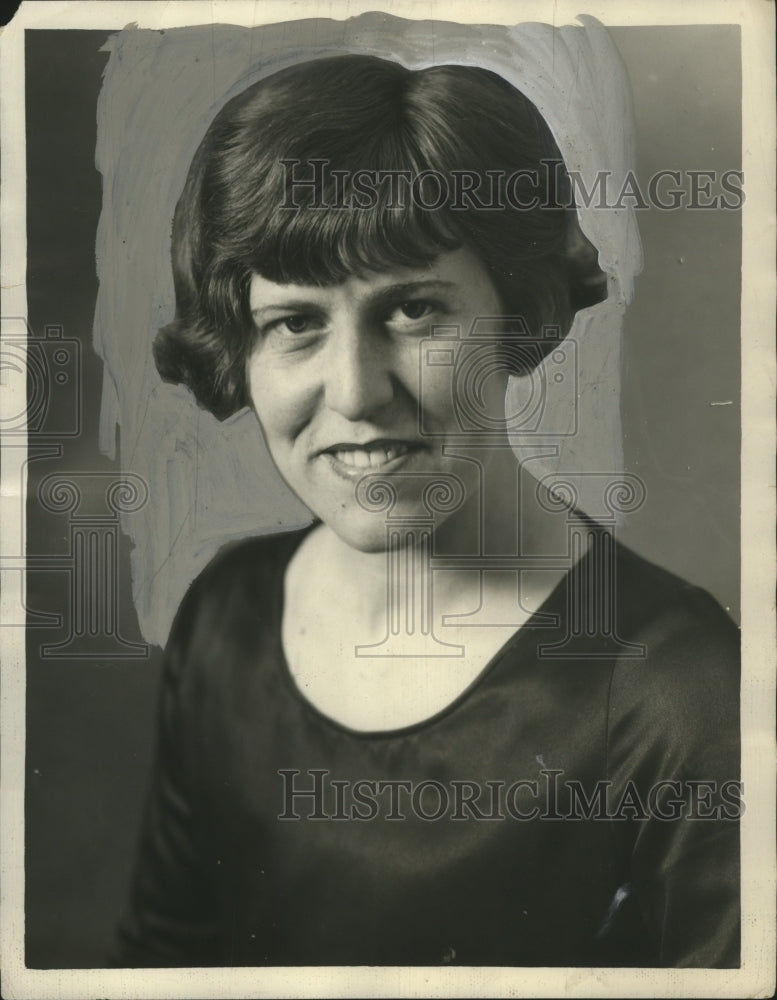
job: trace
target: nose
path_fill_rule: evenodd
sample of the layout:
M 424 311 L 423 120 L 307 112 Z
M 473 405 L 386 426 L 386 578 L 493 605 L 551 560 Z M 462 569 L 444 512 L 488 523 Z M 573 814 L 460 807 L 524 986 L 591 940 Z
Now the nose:
M 326 366 L 323 376 L 325 387 L 325 401 L 327 406 L 350 421 L 365 420 L 390 403 L 395 395 L 390 346 L 377 330 L 370 329 L 369 325 L 355 320 L 340 322 L 330 338 L 323 362 Z

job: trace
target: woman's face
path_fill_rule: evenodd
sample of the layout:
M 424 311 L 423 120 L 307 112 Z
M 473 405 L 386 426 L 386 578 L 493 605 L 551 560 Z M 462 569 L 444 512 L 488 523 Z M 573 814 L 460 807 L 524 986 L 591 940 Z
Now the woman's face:
M 259 336 L 247 367 L 250 393 L 274 462 L 289 486 L 319 518 L 349 544 L 363 551 L 378 551 L 386 545 L 385 513 L 368 512 L 356 498 L 356 486 L 365 475 L 388 477 L 399 495 L 391 516 L 425 515 L 421 491 L 436 473 L 456 474 L 468 494 L 477 486 L 476 467 L 444 453 L 444 445 L 463 440 L 452 390 L 453 363 L 427 365 L 423 342 L 435 327 L 446 326 L 445 336 L 466 338 L 476 318 L 500 316 L 501 301 L 482 263 L 469 249 L 464 248 L 441 255 L 424 267 L 367 273 L 336 286 L 280 285 L 255 274 L 250 285 L 250 305 Z M 506 372 L 488 380 L 486 404 L 498 418 L 503 417 Z

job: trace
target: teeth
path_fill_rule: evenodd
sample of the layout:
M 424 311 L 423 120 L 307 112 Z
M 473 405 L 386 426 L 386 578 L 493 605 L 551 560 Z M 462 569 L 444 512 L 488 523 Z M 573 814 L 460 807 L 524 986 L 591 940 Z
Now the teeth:
M 379 468 L 399 456 L 407 453 L 409 449 L 405 444 L 398 443 L 386 447 L 377 445 L 366 449 L 354 448 L 345 449 L 334 452 L 336 459 L 345 465 L 358 468 Z

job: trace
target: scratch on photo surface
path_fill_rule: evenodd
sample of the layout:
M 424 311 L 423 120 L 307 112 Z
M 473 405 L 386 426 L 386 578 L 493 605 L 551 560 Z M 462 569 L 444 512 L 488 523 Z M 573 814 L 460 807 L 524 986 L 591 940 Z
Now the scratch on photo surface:
M 597 939 L 601 938 L 607 933 L 610 928 L 614 918 L 623 905 L 625 901 L 631 893 L 632 888 L 630 883 L 623 883 L 616 891 L 610 903 L 602 923 L 596 934 Z

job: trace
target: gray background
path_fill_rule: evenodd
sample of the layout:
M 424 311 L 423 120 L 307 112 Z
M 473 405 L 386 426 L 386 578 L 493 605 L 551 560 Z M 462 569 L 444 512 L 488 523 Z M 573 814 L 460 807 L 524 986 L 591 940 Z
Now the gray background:
M 739 605 L 739 324 L 741 220 L 738 212 L 652 210 L 638 213 L 646 261 L 626 320 L 622 410 L 627 471 L 639 474 L 647 484 L 647 502 L 621 532 L 621 539 L 644 555 L 710 590 L 736 619 Z M 33 967 L 84 967 L 106 965 L 115 920 L 126 891 L 154 732 L 156 691 L 162 654 L 151 647 L 143 660 L 41 658 L 40 645 L 66 636 L 70 593 L 66 574 L 41 571 L 28 574 L 28 607 L 63 615 L 62 629 L 31 627 L 28 632 L 26 854 L 27 964 Z M 97 428 L 102 366 L 90 348 L 95 292 L 94 240 L 101 200 L 100 177 L 94 168 L 95 106 L 106 56 L 99 52 L 105 32 L 27 32 L 28 292 L 30 325 L 38 337 L 52 322 L 82 343 L 82 434 L 63 442 L 62 459 L 31 462 L 28 495 L 29 553 L 47 557 L 68 553 L 68 519 L 44 511 L 36 501 L 37 484 L 52 471 L 111 471 L 115 467 L 98 453 Z M 737 27 L 613 28 L 612 33 L 632 79 L 638 141 L 638 173 L 643 186 L 656 169 L 736 170 L 741 165 L 739 32 Z M 121 551 L 121 632 L 126 639 L 140 641 L 130 597 L 127 540 Z M 732 406 L 709 406 L 727 399 Z
M 622 412 L 626 468 L 644 477 L 648 488 L 646 504 L 621 533 L 622 540 L 646 556 L 710 590 L 738 622 L 739 612 L 739 506 L 741 217 L 736 211 L 649 211 L 637 213 L 646 259 L 625 324 Z M 642 188 L 659 169 L 717 170 L 741 168 L 741 77 L 738 27 L 685 26 L 668 28 L 647 27 L 610 29 L 631 77 L 637 137 L 637 172 Z M 710 406 L 711 402 L 730 401 L 732 406 Z

